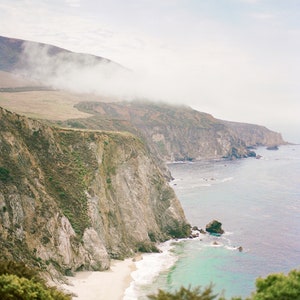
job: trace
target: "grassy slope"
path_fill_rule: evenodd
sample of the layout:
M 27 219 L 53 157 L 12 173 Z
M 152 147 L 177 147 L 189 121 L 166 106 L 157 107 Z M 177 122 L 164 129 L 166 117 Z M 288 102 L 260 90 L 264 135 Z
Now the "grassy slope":
M 83 98 L 79 95 L 74 95 L 66 92 L 58 91 L 31 91 L 29 92 L 7 93 L 0 93 L 0 106 L 8 110 L 25 116 L 30 117 L 41 119 L 60 120 L 66 120 L 72 118 L 85 118 L 90 116 L 88 113 L 80 112 L 73 106 L 77 103 Z

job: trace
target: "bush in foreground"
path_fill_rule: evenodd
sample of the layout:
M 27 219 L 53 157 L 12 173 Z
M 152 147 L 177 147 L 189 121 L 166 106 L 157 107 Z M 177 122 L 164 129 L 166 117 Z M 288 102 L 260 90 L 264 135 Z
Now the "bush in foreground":
M 69 300 L 70 298 L 59 291 L 54 289 L 47 288 L 43 284 L 38 282 L 34 282 L 23 277 L 19 277 L 15 275 L 0 275 L 0 299 L 5 300 L 10 300 L 14 299 L 23 300 Z
M 286 275 L 281 273 L 277 274 L 272 274 L 264 278 L 258 278 L 256 281 L 256 291 L 249 297 L 244 300 L 300 300 L 300 270 L 292 270 Z M 158 294 L 148 296 L 149 299 L 154 300 L 211 300 L 216 299 L 221 300 L 225 300 L 225 298 L 217 295 L 213 294 L 212 286 L 209 286 L 202 291 L 199 287 L 193 289 L 181 287 L 177 292 L 171 293 L 160 290 L 159 289 Z M 239 297 L 234 297 L 236 298 L 231 298 L 231 300 L 243 300 Z
M 164 290 L 159 290 L 157 295 L 152 295 L 148 296 L 149 299 L 154 300 L 211 300 L 216 299 L 218 295 L 213 295 L 212 285 L 211 285 L 207 287 L 202 291 L 200 287 L 192 288 L 194 289 L 182 287 L 177 291 L 173 293 L 162 291 Z
M 276 274 L 272 274 L 265 278 L 258 278 L 256 281 L 256 291 L 249 300 L 267 300 L 272 299 L 289 300 L 293 300 L 300 299 L 300 270 L 292 270 L 286 275 L 282 273 Z
M 39 281 L 41 282 L 42 280 L 35 269 L 27 267 L 23 262 L 7 261 L 2 260 L 4 261 L 0 261 L 0 275 L 8 275 L 10 274 L 15 275 L 19 277 L 23 277 L 27 279 L 31 280 L 35 282 Z
M 48 287 L 38 274 L 39 273 L 35 270 L 27 267 L 24 263 L 20 262 L 8 261 L 0 261 L 0 300 L 12 300 L 16 299 L 21 300 L 70 300 L 72 296 L 67 295 L 53 287 Z

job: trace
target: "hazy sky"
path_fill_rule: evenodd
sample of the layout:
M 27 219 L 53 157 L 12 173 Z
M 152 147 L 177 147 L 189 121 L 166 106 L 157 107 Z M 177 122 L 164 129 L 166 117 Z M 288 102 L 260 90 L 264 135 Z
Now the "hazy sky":
M 106 0 L 0 0 L 0 35 L 53 44 L 73 51 L 89 53 L 109 58 L 135 71 L 142 80 L 137 80 L 136 84 L 138 97 L 143 90 L 146 97 L 190 105 L 198 110 L 208 112 L 221 119 L 261 124 L 281 133 L 286 140 L 300 143 L 300 0 Z

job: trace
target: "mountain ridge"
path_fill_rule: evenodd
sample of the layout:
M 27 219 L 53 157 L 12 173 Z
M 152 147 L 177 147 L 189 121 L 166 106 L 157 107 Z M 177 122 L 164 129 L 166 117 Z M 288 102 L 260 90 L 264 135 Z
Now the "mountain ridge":
M 79 53 L 75 52 L 56 46 L 38 42 L 19 39 L 2 36 L 0 36 L 0 50 L 1 56 L 0 65 L 0 69 L 7 72 L 11 72 L 17 69 L 26 67 L 26 63 L 22 60 L 22 54 L 26 45 L 33 45 L 40 48 L 40 49 L 45 50 L 50 57 L 54 57 L 60 54 L 65 54 L 65 59 L 80 61 L 83 63 L 86 61 L 85 57 L 94 59 L 96 62 L 100 62 L 111 63 L 121 68 L 125 68 L 120 65 L 106 58 L 94 55 L 83 53 Z
M 84 119 L 70 120 L 58 123 L 62 126 L 72 126 L 85 128 L 117 130 L 123 129 L 139 136 L 146 141 L 153 153 L 162 160 L 166 162 L 173 161 L 196 160 L 206 159 L 225 158 L 232 159 L 246 157 L 256 155 L 251 148 L 259 146 L 268 146 L 285 144 L 286 143 L 282 138 L 281 134 L 272 131 L 263 126 L 243 123 L 232 122 L 220 120 L 215 118 L 210 114 L 199 112 L 187 106 L 182 105 L 178 106 L 160 103 L 154 103 L 143 101 L 137 101 L 133 102 L 116 102 L 112 103 L 92 102 L 81 102 L 74 106 L 81 111 L 95 116 Z

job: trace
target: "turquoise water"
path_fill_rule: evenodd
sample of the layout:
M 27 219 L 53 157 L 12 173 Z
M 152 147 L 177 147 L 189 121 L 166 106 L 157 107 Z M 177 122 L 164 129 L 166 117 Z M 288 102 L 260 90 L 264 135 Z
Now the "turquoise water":
M 197 239 L 180 241 L 172 244 L 164 245 L 163 253 L 156 256 L 152 254 L 144 256 L 144 261 L 137 265 L 138 269 L 131 291 L 135 291 L 127 299 L 148 299 L 145 295 L 156 292 L 158 288 L 169 290 L 174 290 L 182 286 L 206 286 L 214 282 L 214 290 L 219 293 L 224 291 L 226 297 L 239 296 L 248 297 L 255 287 L 255 278 L 275 272 L 287 272 L 292 269 L 300 267 L 300 241 L 299 237 L 300 223 L 300 146 L 283 146 L 277 151 L 270 151 L 260 148 L 256 150 L 257 154 L 263 155 L 261 159 L 251 158 L 233 161 L 216 161 L 174 164 L 168 165 L 175 180 L 171 183 L 185 211 L 186 216 L 190 223 L 202 228 L 213 219 L 220 220 L 226 233 L 221 237 L 215 237 L 204 235 Z M 149 276 L 149 282 L 139 280 L 144 276 Z M 147 260 L 151 260 L 151 269 L 147 268 Z M 243 253 L 237 250 L 238 245 L 243 247 Z M 158 265 L 160 260 L 166 263 Z

